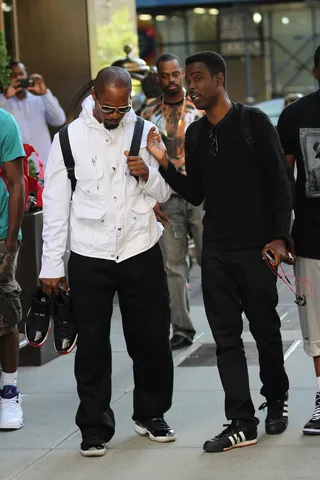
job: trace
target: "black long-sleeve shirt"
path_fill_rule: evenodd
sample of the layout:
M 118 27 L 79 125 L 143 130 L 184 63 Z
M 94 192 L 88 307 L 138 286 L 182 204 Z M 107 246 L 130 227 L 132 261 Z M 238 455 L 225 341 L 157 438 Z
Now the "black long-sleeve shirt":
M 291 193 L 285 160 L 277 132 L 266 115 L 257 109 L 251 109 L 250 120 L 256 154 L 252 153 L 244 140 L 240 130 L 240 104 L 235 103 L 225 117 L 214 128 L 205 117 L 197 122 L 203 122 L 200 129 L 195 122 L 187 129 L 185 143 L 186 165 L 187 176 L 182 175 L 171 163 L 166 171 L 159 169 L 162 175 L 172 188 L 189 202 L 199 206 L 204 200 L 204 248 L 213 248 L 221 250 L 242 250 L 254 248 L 261 248 L 267 243 L 278 238 L 289 239 L 291 208 Z M 215 135 L 217 140 L 217 155 L 210 154 L 210 146 Z M 199 130 L 196 140 L 194 136 L 194 129 Z

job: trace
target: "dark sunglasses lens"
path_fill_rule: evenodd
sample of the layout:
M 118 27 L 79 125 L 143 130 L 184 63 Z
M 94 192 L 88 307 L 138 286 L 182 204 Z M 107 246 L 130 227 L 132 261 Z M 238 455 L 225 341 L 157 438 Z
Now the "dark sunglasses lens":
M 110 114 L 114 113 L 115 109 L 116 110 L 115 108 L 102 106 L 101 109 L 102 112 L 106 114 Z
M 210 150 L 209 150 L 211 155 L 216 156 L 217 154 L 217 145 L 215 140 L 213 140 L 210 146 Z
M 119 107 L 118 111 L 119 111 L 120 114 L 125 114 L 129 112 L 131 108 L 131 106 L 127 106 L 125 107 Z
M 101 109 L 102 112 L 106 114 L 111 114 L 115 112 L 116 111 L 118 111 L 121 115 L 125 114 L 130 111 L 131 107 L 132 106 L 126 106 L 117 108 L 113 107 L 102 106 Z

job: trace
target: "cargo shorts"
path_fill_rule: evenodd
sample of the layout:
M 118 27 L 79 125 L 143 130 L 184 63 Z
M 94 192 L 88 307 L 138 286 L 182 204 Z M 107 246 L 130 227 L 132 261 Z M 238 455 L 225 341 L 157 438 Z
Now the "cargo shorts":
M 21 288 L 15 278 L 16 269 L 18 254 L 18 250 L 13 256 L 8 252 L 4 240 L 0 240 L 0 336 L 6 335 L 12 332 L 21 320 L 22 316 L 22 309 L 20 299 Z

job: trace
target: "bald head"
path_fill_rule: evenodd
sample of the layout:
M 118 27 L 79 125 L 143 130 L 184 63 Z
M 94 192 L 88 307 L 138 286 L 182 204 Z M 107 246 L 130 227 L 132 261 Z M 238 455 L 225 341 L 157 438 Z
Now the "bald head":
M 124 69 L 116 66 L 112 66 L 100 70 L 94 83 L 94 87 L 92 93 L 92 97 L 95 103 L 94 111 L 93 112 L 95 117 L 100 123 L 104 123 L 105 128 L 110 130 L 118 127 L 124 115 L 130 111 L 131 107 L 131 94 L 132 86 L 130 74 Z
M 98 95 L 101 93 L 103 93 L 106 88 L 121 89 L 128 89 L 131 93 L 132 86 L 131 77 L 129 73 L 125 69 L 118 67 L 114 66 L 110 66 L 102 69 L 99 71 L 95 81 L 94 82 L 94 87 Z

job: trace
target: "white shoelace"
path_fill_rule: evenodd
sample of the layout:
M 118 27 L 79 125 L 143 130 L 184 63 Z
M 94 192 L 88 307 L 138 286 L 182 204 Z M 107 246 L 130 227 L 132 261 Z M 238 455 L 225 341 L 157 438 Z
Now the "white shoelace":
M 318 392 L 316 398 L 316 404 L 315 409 L 313 414 L 312 419 L 313 420 L 315 421 L 320 420 L 320 392 Z

